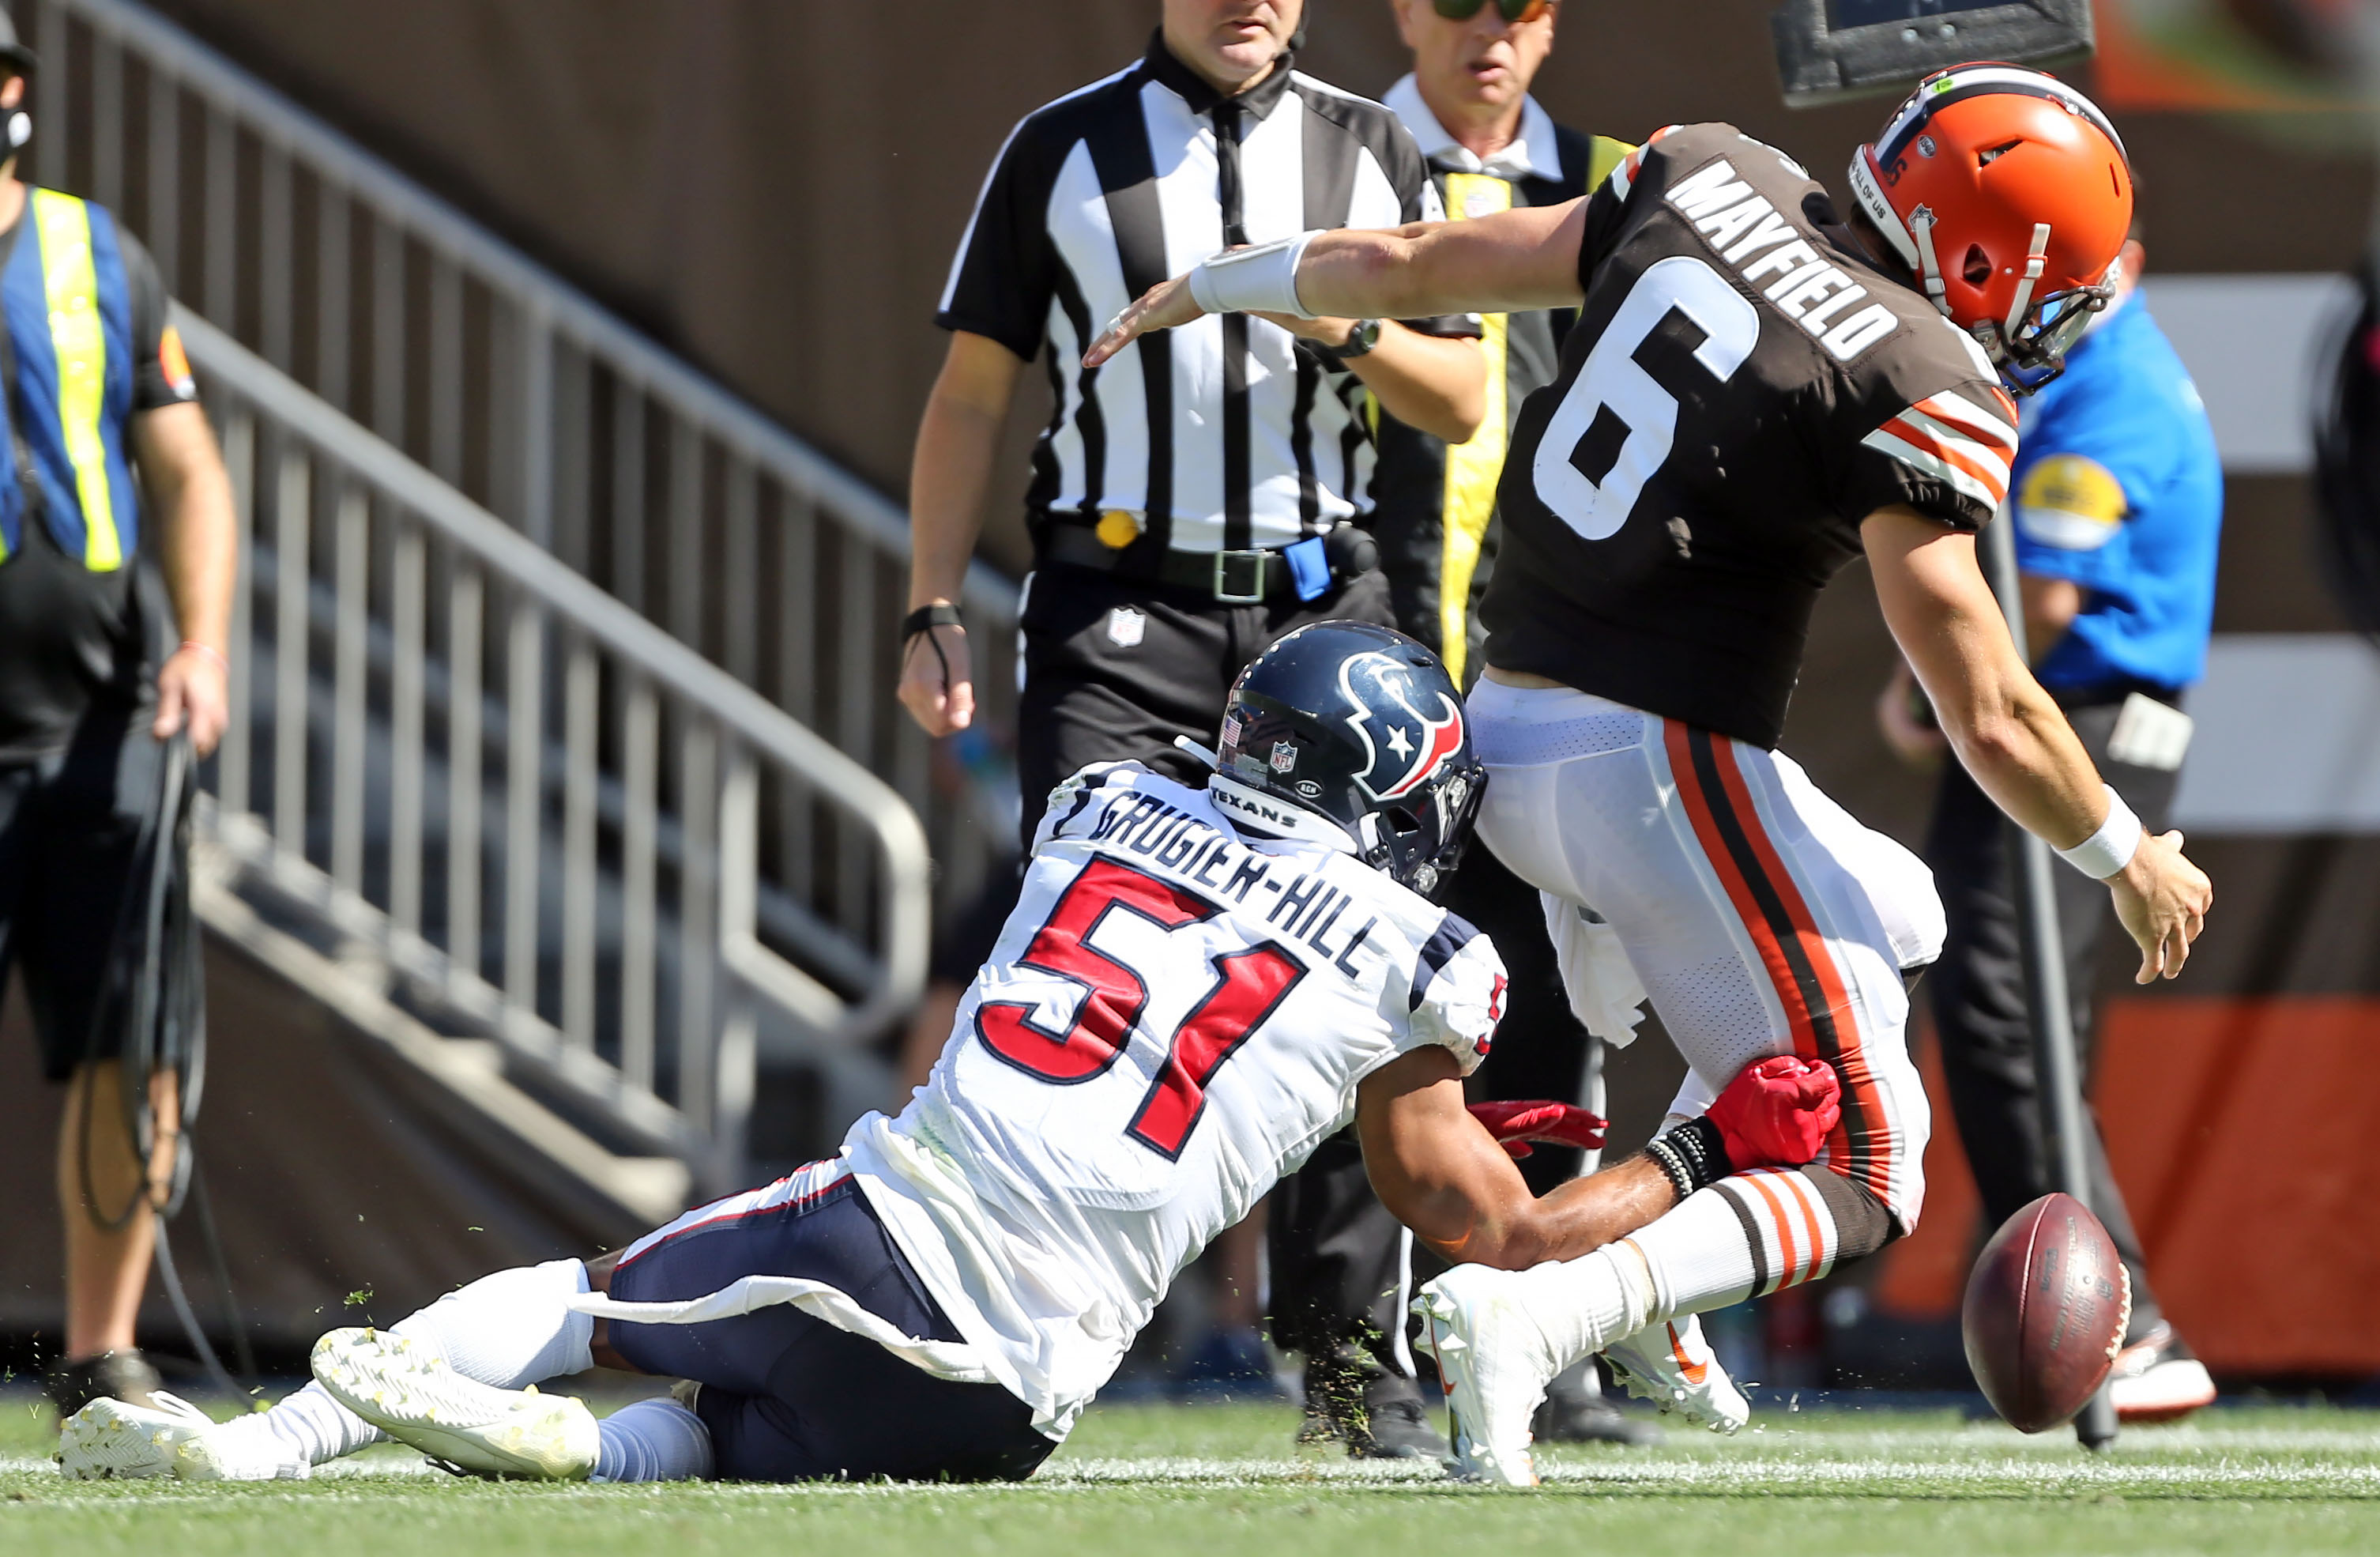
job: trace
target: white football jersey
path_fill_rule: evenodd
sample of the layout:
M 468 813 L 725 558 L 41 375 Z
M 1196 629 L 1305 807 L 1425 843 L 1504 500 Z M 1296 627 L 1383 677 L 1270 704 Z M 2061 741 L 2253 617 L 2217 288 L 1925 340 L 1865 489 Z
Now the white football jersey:
M 1179 1271 L 1354 1115 L 1358 1082 L 1385 1063 L 1420 1046 L 1446 1046 L 1467 1075 L 1487 1052 L 1504 1000 L 1505 972 L 1486 936 L 1354 857 L 1314 842 L 1278 842 L 1238 832 L 1207 797 L 1134 763 L 1088 768 L 1053 794 L 1017 907 L 957 1014 L 953 1035 L 929 1079 L 896 1120 L 871 1114 L 853 1128 L 844 1151 L 886 1226 L 961 1332 L 1057 1438 L 1107 1380 Z

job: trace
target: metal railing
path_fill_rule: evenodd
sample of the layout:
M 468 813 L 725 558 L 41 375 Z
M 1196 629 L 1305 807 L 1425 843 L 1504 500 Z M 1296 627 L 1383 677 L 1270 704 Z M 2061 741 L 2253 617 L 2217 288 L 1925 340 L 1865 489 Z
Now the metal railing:
M 909 530 L 896 505 L 230 61 L 131 0 L 18 0 L 17 20 L 43 60 L 30 104 L 37 124 L 27 175 L 111 205 L 148 244 L 174 292 L 277 369 L 368 428 L 890 783 L 922 813 L 945 875 L 963 885 L 1006 846 L 1009 821 L 897 711 L 892 627 L 903 607 Z M 965 589 L 987 730 L 1013 724 L 1014 587 L 979 566 Z M 839 845 L 783 813 L 765 834 L 790 882 Z
M 216 769 L 214 835 L 257 872 L 284 881 L 384 962 L 395 999 L 492 1037 L 552 1089 L 596 1108 L 633 1150 L 679 1155 L 710 1185 L 738 1183 L 758 1049 L 780 1041 L 835 1064 L 907 1010 L 924 979 L 929 862 L 913 809 L 865 768 L 209 323 L 184 311 L 178 321 L 223 437 L 240 515 L 243 557 L 232 633 L 232 718 Z M 779 869 L 784 829 L 833 842 L 795 880 Z

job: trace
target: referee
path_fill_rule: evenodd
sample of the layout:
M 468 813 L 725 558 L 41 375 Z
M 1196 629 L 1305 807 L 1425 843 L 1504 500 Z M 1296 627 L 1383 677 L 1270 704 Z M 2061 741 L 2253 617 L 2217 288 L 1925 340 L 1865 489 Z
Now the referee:
M 1027 115 L 1000 151 L 964 237 L 937 317 L 952 339 L 917 436 L 911 480 L 913 555 L 900 698 L 930 736 L 965 728 L 975 710 L 966 634 L 954 607 L 975 543 L 997 443 L 1019 374 L 1044 351 L 1057 408 L 1035 450 L 1026 510 L 1037 556 L 1023 608 L 1018 767 L 1028 838 L 1049 790 L 1087 762 L 1133 758 L 1178 778 L 1196 776 L 1173 737 L 1210 742 L 1237 673 L 1287 630 L 1330 617 L 1392 622 L 1389 587 L 1367 532 L 1376 456 L 1367 397 L 1390 416 L 1458 442 L 1477 430 L 1487 395 L 1477 322 L 1466 317 L 1408 322 L 1226 315 L 1139 343 L 1098 371 L 1078 364 L 1107 322 L 1148 287 L 1222 249 L 1335 226 L 1391 227 L 1442 213 L 1422 157 L 1388 109 L 1293 72 L 1303 0 L 1163 0 L 1161 26 L 1140 61 Z M 1439 1452 L 1407 1369 L 1395 1416 L 1419 1431 L 1402 1454 Z

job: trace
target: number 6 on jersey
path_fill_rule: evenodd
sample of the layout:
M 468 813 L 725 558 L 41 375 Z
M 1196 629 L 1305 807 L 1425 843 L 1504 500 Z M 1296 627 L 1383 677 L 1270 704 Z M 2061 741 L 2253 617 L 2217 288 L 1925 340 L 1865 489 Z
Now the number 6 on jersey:
M 1644 487 L 1671 453 L 1679 412 L 1679 400 L 1634 359 L 1645 340 L 1672 311 L 1682 313 L 1706 335 L 1693 358 L 1722 383 L 1731 377 L 1758 344 L 1759 319 L 1755 307 L 1706 262 L 1690 256 L 1671 256 L 1648 267 L 1609 322 L 1538 443 L 1532 467 L 1536 492 L 1548 508 L 1585 540 L 1604 541 L 1623 527 Z M 1606 413 L 1625 430 L 1625 440 L 1601 481 L 1591 479 L 1575 464 L 1579 452 Z

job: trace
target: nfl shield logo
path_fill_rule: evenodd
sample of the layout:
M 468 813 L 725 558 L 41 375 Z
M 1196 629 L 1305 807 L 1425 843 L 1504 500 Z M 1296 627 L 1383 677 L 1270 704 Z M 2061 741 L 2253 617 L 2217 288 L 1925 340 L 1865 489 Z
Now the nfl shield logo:
M 1285 741 L 1277 741 L 1271 750 L 1269 760 L 1271 768 L 1275 772 L 1287 773 L 1293 770 L 1298 755 L 1298 748 L 1292 743 Z
M 1148 619 L 1142 611 L 1129 607 L 1116 607 L 1111 613 L 1107 631 L 1112 643 L 1119 648 L 1135 648 L 1143 641 Z

